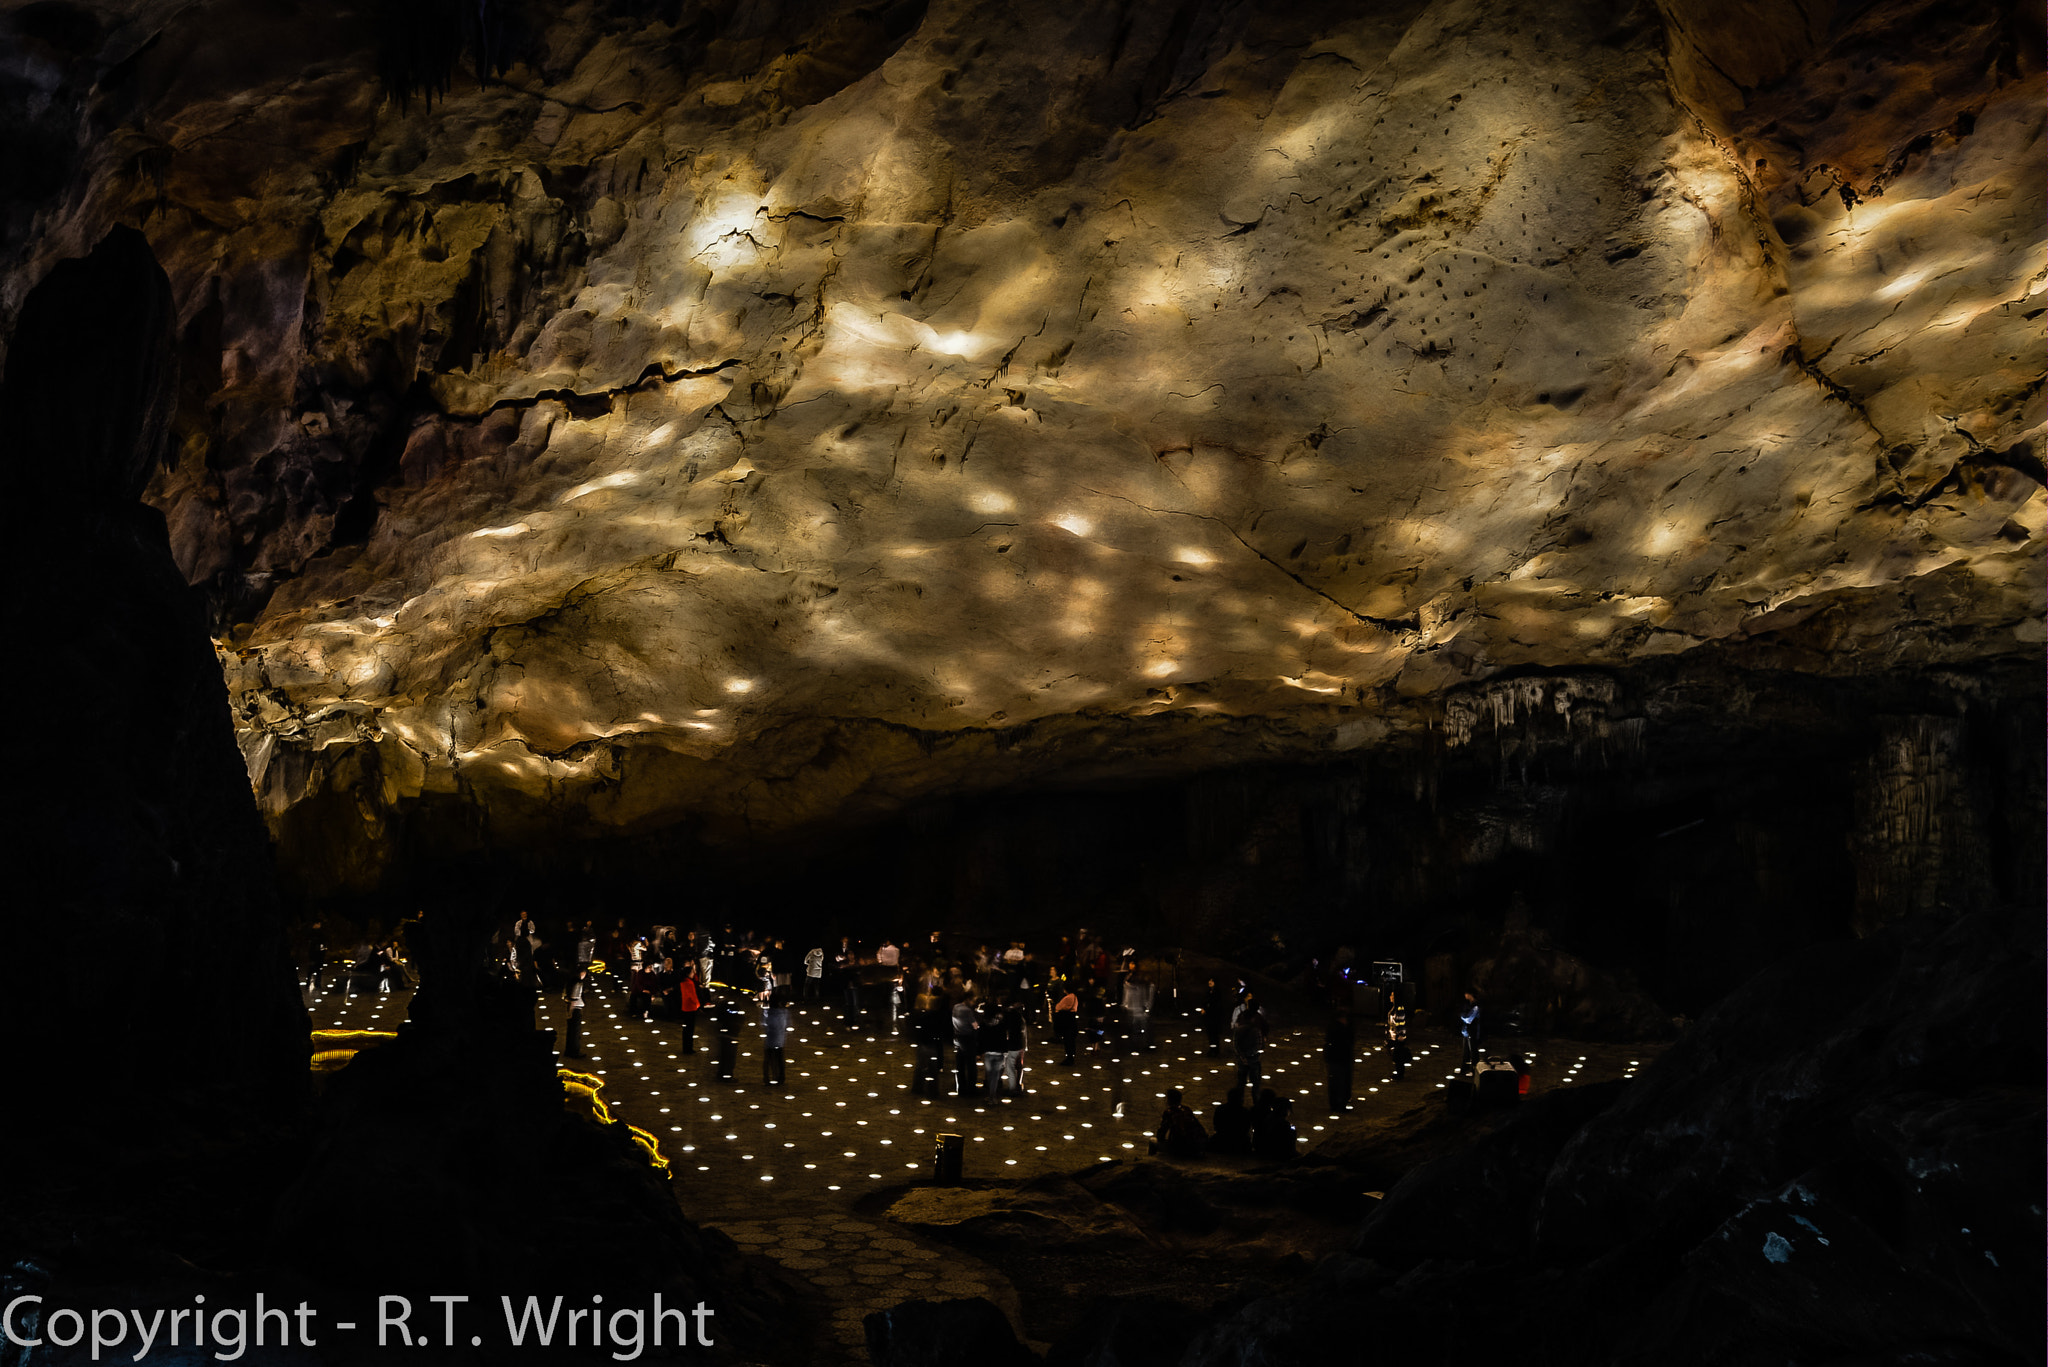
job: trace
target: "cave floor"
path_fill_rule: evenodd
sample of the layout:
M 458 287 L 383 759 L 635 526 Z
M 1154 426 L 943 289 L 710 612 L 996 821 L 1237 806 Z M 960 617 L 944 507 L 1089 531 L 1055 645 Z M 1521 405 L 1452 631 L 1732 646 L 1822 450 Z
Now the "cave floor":
M 829 1335 L 850 1362 L 866 1363 L 862 1318 L 908 1299 L 984 1296 L 1003 1308 L 1027 1340 L 1042 1344 L 1066 1326 L 1081 1301 L 1098 1292 L 1170 1291 L 1217 1300 L 1250 1276 L 1282 1274 L 1290 1264 L 1269 1249 L 1217 1260 L 1105 1253 L 1074 1260 L 1022 1255 L 1002 1268 L 887 1220 L 886 1209 L 909 1187 L 929 1184 L 935 1134 L 962 1134 L 968 1179 L 1019 1182 L 1142 1157 L 1168 1086 L 1179 1086 L 1204 1117 L 1235 1081 L 1230 1056 L 1206 1057 L 1206 1040 L 1192 1018 L 1155 1018 L 1155 1051 L 1118 1055 L 1084 1048 L 1075 1067 L 1061 1066 L 1056 1045 L 1026 1055 L 1025 1096 L 987 1105 L 911 1095 L 912 1047 L 871 1019 L 850 1030 L 837 1009 L 809 1002 L 792 1011 L 785 1089 L 762 1086 L 758 1025 L 743 1031 L 734 1083 L 716 1081 L 714 1036 L 700 1028 L 695 1055 L 682 1054 L 677 1023 L 626 1018 L 623 985 L 608 979 L 585 1010 L 584 1057 L 561 1063 L 603 1079 L 602 1096 L 614 1116 L 657 1136 L 685 1213 L 808 1282 L 830 1303 Z M 1351 1128 L 1408 1111 L 1443 1085 L 1459 1057 L 1456 1038 L 1426 1031 L 1414 1042 L 1416 1060 L 1404 1082 L 1385 1077 L 1383 1046 L 1361 1044 L 1351 1112 L 1327 1113 L 1320 1029 L 1273 1032 L 1264 1084 L 1293 1098 L 1303 1154 Z M 1634 1075 L 1663 1047 L 1528 1037 L 1496 1043 L 1532 1058 L 1531 1093 Z M 336 990 L 308 998 L 314 1028 L 395 1029 L 410 1007 L 410 992 L 346 995 Z M 558 996 L 541 997 L 539 1025 L 559 1030 L 567 1012 Z

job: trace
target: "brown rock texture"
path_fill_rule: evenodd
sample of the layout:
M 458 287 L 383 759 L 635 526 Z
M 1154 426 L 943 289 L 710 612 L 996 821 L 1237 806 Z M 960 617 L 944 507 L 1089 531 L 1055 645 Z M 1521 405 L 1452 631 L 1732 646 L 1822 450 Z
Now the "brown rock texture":
M 715 842 L 860 818 L 932 793 L 1368 749 L 1514 715 L 1516 675 L 1579 673 L 1539 702 L 1687 651 L 1826 674 L 1951 669 L 2039 656 L 2042 632 L 2043 193 L 2038 22 L 2002 5 L 1749 6 L 1478 3 L 1098 5 L 1043 12 L 977 3 L 531 7 L 476 79 L 466 58 L 438 99 L 417 86 L 430 15 L 231 3 L 18 9 L 10 117 L 27 149 L 0 309 L 115 222 L 140 223 L 174 284 L 183 359 L 174 457 L 151 484 L 185 576 L 208 591 L 250 775 L 287 852 L 306 813 L 358 832 L 334 876 L 372 882 L 392 814 L 435 799 L 473 811 L 501 839 L 544 828 L 602 835 L 694 822 Z

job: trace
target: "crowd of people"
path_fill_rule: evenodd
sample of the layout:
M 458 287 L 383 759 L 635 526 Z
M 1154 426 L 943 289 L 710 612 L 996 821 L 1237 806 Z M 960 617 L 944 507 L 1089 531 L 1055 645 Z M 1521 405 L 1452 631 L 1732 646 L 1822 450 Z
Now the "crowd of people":
M 539 992 L 559 993 L 567 1008 L 561 1054 L 580 1059 L 583 1013 L 599 978 L 610 977 L 624 989 L 624 1015 L 676 1023 L 681 1053 L 695 1055 L 700 1025 L 718 1052 L 718 1075 L 731 1080 L 742 1032 L 760 1026 L 763 1085 L 784 1086 L 791 1008 L 800 1000 L 834 1010 L 844 1028 L 898 1033 L 913 1046 L 912 1093 L 982 1106 L 1025 1095 L 1026 1072 L 1040 1057 L 1074 1068 L 1085 1049 L 1114 1060 L 1157 1050 L 1153 1019 L 1160 1010 L 1200 1020 L 1210 1057 L 1231 1056 L 1235 1082 L 1204 1123 L 1178 1090 L 1170 1091 L 1154 1133 L 1154 1149 L 1168 1155 L 1245 1154 L 1284 1160 L 1295 1152 L 1294 1100 L 1266 1084 L 1264 1059 L 1270 1027 L 1263 1004 L 1242 977 L 1208 978 L 1197 988 L 1183 984 L 1177 965 L 1109 946 L 1085 927 L 1041 958 L 1021 941 L 972 947 L 934 931 L 922 942 L 856 944 L 849 936 L 794 952 L 783 939 L 726 926 L 716 932 L 658 924 L 636 931 L 623 916 L 602 927 L 591 918 L 546 932 L 523 912 L 494 941 L 497 970 Z M 1312 959 L 1304 987 L 1328 1002 L 1323 1044 L 1328 1111 L 1351 1109 L 1361 995 L 1375 1001 L 1391 1078 L 1402 1080 L 1411 1062 L 1409 1009 L 1397 984 L 1357 985 L 1350 950 L 1338 950 L 1326 972 Z M 315 992 L 325 976 L 367 990 L 413 987 L 401 926 L 398 936 L 334 957 L 315 922 L 303 950 Z M 1468 991 L 1456 1013 L 1465 1070 L 1473 1070 L 1483 1046 L 1481 1004 Z
M 869 947 L 846 937 L 793 951 L 783 939 L 727 926 L 716 932 L 660 924 L 635 932 L 622 917 L 604 929 L 590 919 L 546 935 L 523 913 L 500 941 L 502 970 L 542 991 L 559 991 L 569 1008 L 562 1053 L 579 1058 L 582 1012 L 595 977 L 609 974 L 624 986 L 626 1016 L 677 1023 L 682 1054 L 696 1054 L 700 1026 L 717 1047 L 719 1077 L 732 1078 L 739 1035 L 754 1022 L 762 1032 L 762 1084 L 784 1085 L 790 1012 L 797 1001 L 835 1009 L 844 1028 L 898 1032 L 913 1046 L 912 1093 L 959 1098 L 977 1107 L 1024 1095 L 1027 1071 L 1041 1055 L 1077 1067 L 1084 1049 L 1114 1058 L 1155 1051 L 1154 1016 L 1162 1009 L 1199 1017 L 1212 1058 L 1228 1050 L 1235 1065 L 1235 1083 L 1204 1124 L 1177 1090 L 1169 1093 L 1153 1137 L 1156 1150 L 1169 1155 L 1246 1154 L 1284 1160 L 1295 1151 L 1294 1100 L 1265 1084 L 1266 1011 L 1242 978 L 1208 978 L 1197 991 L 1183 992 L 1178 974 L 1129 948 L 1117 953 L 1084 927 L 1043 958 L 1019 941 L 970 948 L 937 932 L 916 943 L 886 939 Z M 1324 1036 L 1327 1106 L 1332 1114 L 1351 1109 L 1358 1032 L 1348 952 L 1342 952 L 1326 983 L 1330 1005 Z M 1379 1022 L 1393 1078 L 1403 1078 L 1411 1061 L 1408 1008 L 1397 990 L 1385 990 Z M 1459 1019 L 1469 1068 L 1480 1044 L 1478 1002 L 1468 993 Z M 1161 977 L 1171 979 L 1170 1001 L 1161 1001 Z

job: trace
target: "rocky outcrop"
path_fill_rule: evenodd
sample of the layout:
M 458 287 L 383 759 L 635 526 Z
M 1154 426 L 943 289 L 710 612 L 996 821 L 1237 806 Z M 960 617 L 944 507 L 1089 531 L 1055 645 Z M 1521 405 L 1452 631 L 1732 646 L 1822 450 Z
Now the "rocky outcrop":
M 22 884 L 0 924 L 0 952 L 13 973 L 0 997 L 0 1029 L 50 1076 L 92 1081 L 64 1089 L 65 1125 L 16 1125 L 9 1143 L 55 1142 L 70 1160 L 111 1140 L 141 1112 L 170 1143 L 285 1118 L 305 1093 L 308 1027 L 288 962 L 268 843 L 247 789 L 201 604 L 175 568 L 162 515 L 137 501 L 162 452 L 176 379 L 172 290 L 141 234 L 119 228 L 85 256 L 56 267 L 21 306 L 0 398 L 0 442 L 10 476 L 6 631 L 19 650 L 45 641 L 49 673 L 32 672 L 23 653 L 9 679 L 19 716 L 38 719 L 46 758 L 12 818 Z M 61 703 L 47 690 L 52 677 L 63 678 Z
M 1067 1177 L 1057 1177 L 1030 1183 L 1020 1189 L 925 1188 L 909 1193 L 889 1208 L 890 1220 L 971 1248 L 990 1246 L 1029 1247 L 1146 1245 L 1143 1229 Z
M 199 8 L 31 6 L 14 19 L 18 125 L 37 174 L 10 222 L 19 262 L 0 283 L 2 317 L 44 268 L 117 220 L 141 223 L 170 271 L 184 366 L 172 466 L 152 482 L 185 575 L 208 589 L 252 779 L 286 848 L 339 843 L 321 873 L 370 887 L 390 876 L 394 830 L 447 803 L 499 841 L 696 827 L 714 844 L 862 819 L 932 794 L 1089 778 L 1135 762 L 1185 771 L 1423 742 L 1457 690 L 1518 673 L 1625 671 L 1718 646 L 1746 663 L 1846 675 L 2037 657 L 2041 637 L 2039 44 L 2006 8 L 1899 2 L 1812 21 L 1737 7 L 1420 3 L 1363 16 L 1349 6 L 1121 5 L 1050 16 L 968 3 L 637 8 L 580 0 L 462 35 L 382 8 L 277 15 L 221 2 Z
M 532 989 L 488 976 L 451 984 L 452 965 L 439 961 L 398 1039 L 360 1054 L 330 1078 L 315 1113 L 303 1166 L 270 1217 L 276 1258 L 344 1295 L 469 1294 L 488 1307 L 510 1289 L 529 1288 L 583 1305 L 595 1294 L 617 1303 L 649 1304 L 657 1292 L 669 1306 L 705 1304 L 716 1314 L 717 1340 L 727 1353 L 773 1354 L 793 1347 L 798 1323 L 783 1300 L 788 1291 L 748 1262 L 729 1237 L 687 1221 L 668 1181 L 623 1124 L 600 1124 L 565 1110 L 550 1032 L 534 1032 Z M 447 950 L 452 936 L 426 932 Z

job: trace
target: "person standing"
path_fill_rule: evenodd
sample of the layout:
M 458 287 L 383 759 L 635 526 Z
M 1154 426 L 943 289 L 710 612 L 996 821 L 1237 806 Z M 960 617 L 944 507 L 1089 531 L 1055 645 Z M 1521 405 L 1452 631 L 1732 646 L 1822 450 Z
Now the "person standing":
M 842 996 L 844 1022 L 850 1029 L 858 1025 L 861 1003 L 860 960 L 857 950 L 849 938 L 842 938 L 842 942 L 833 960 L 834 969 Z
M 825 950 L 821 947 L 814 947 L 807 952 L 804 961 L 803 999 L 807 1001 L 818 1000 L 822 993 L 822 983 L 825 966 Z
M 587 980 L 587 971 L 596 958 L 596 938 L 593 924 L 587 919 L 575 937 L 574 962 L 571 978 L 572 983 L 580 976 Z
M 702 1007 L 702 1001 L 699 989 L 700 978 L 696 964 L 686 961 L 681 968 L 677 988 L 677 1008 L 681 1031 L 682 1054 L 695 1055 L 694 1043 L 696 1027 Z
M 307 955 L 309 966 L 309 981 L 311 989 L 316 993 L 322 991 L 322 979 L 326 966 L 327 949 L 321 922 L 316 920 L 309 926 Z
M 1237 1060 L 1237 1080 L 1250 1094 L 1257 1095 L 1262 1077 L 1262 1055 L 1266 1032 L 1266 1022 L 1255 995 L 1247 994 L 1234 1013 L 1231 1026 L 1232 1041 Z
M 1482 1027 L 1481 1008 L 1473 992 L 1464 993 L 1464 1002 L 1459 1014 L 1463 1044 L 1462 1067 L 1470 1072 L 1476 1065 L 1482 1044 Z
M 1404 1077 L 1406 1068 L 1412 1061 L 1412 1054 L 1408 1042 L 1408 1013 L 1395 994 L 1390 991 L 1386 1027 L 1386 1035 L 1389 1055 L 1392 1065 L 1392 1075 L 1397 1081 Z
M 1351 1013 L 1347 1008 L 1339 1007 L 1332 1013 L 1325 1030 L 1324 1059 L 1326 1067 L 1326 1098 L 1329 1112 L 1333 1114 L 1350 1109 L 1352 1100 L 1356 1032 Z
M 512 936 L 516 957 L 513 976 L 519 981 L 537 987 L 539 982 L 536 959 L 536 953 L 539 945 L 538 928 L 529 913 L 522 912 L 515 923 Z
M 763 1079 L 765 1086 L 782 1087 L 786 1080 L 786 1045 L 789 1021 L 788 988 L 777 980 L 771 962 L 764 958 L 762 964 L 760 997 L 764 1032 Z
M 971 1097 L 975 1089 L 975 1070 L 979 1047 L 978 1035 L 979 1021 L 973 1005 L 969 998 L 962 996 L 952 1006 L 952 1029 L 956 1059 L 956 1095 L 963 1100 Z
M 1064 1049 L 1063 1063 L 1070 1066 L 1076 1063 L 1076 1046 L 1079 1033 L 1079 1000 L 1070 983 L 1062 983 L 1059 988 L 1060 994 L 1052 1010 L 1054 1033 Z
M 738 1035 L 744 1021 L 744 1011 L 738 1004 L 739 993 L 729 988 L 719 992 L 708 1008 L 709 1020 L 716 1038 L 714 1074 L 718 1081 L 731 1082 L 735 1079 L 738 1048 Z
M 909 1031 L 915 1050 L 915 1060 L 911 1090 L 914 1095 L 938 1097 L 945 1095 L 941 1080 L 945 1045 L 951 1037 L 951 1016 L 941 998 L 928 993 L 919 995 Z
M 640 1019 L 644 1017 L 649 1005 L 648 999 L 649 977 L 647 959 L 648 947 L 644 936 L 635 939 L 629 947 L 628 954 L 630 967 L 628 985 L 628 997 L 625 1010 L 629 1017 Z
M 1025 1013 L 1013 1000 L 1004 1004 L 1001 1020 L 1001 1065 L 1004 1089 L 1011 1095 L 1022 1097 L 1022 1061 L 1026 1046 Z
M 976 1011 L 977 1020 L 976 1037 L 982 1056 L 986 1101 L 996 1101 L 1000 1095 L 1003 1054 L 1003 1006 L 998 999 L 992 997 L 983 999 Z
M 580 1058 L 584 1056 L 580 1046 L 580 1038 L 583 1016 L 584 994 L 588 976 L 588 968 L 579 968 L 564 990 L 568 1010 L 564 1031 L 564 1046 L 561 1052 L 565 1057 Z
M 900 966 L 900 948 L 890 939 L 886 937 L 876 952 L 875 961 L 876 965 L 894 968 Z
M 1155 1048 L 1151 1035 L 1151 1016 L 1155 995 L 1155 987 L 1151 975 L 1133 958 L 1131 970 L 1123 983 L 1122 1002 L 1125 1017 L 1133 1043 L 1133 1050 L 1142 1049 L 1150 1053 Z
M 1207 980 L 1205 999 L 1202 1008 L 1203 1028 L 1208 1041 L 1207 1054 L 1212 1057 L 1220 1056 L 1222 1041 L 1228 1032 L 1230 1019 L 1235 1004 L 1233 991 L 1213 978 Z

